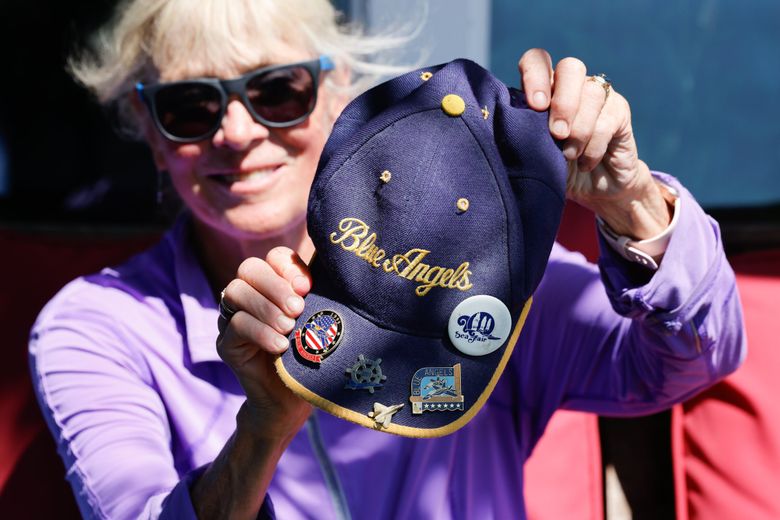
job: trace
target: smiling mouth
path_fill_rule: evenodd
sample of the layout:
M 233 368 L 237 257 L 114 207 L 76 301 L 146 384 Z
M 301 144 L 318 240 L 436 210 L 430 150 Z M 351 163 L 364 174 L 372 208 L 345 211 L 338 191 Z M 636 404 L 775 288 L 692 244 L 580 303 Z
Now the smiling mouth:
M 259 182 L 263 181 L 274 174 L 278 167 L 270 167 L 256 170 L 249 172 L 243 173 L 221 174 L 212 176 L 212 179 L 224 185 L 228 186 L 238 182 Z

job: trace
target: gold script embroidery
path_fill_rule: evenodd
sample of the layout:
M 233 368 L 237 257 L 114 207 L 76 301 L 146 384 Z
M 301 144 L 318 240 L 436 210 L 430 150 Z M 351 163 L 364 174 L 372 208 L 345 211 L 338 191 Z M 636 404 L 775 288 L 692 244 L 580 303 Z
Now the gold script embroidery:
M 437 287 L 467 291 L 473 286 L 469 278 L 472 273 L 469 269 L 469 262 L 463 262 L 456 269 L 427 264 L 422 261 L 431 251 L 423 249 L 413 248 L 403 254 L 397 254 L 381 263 L 381 267 L 385 272 L 394 274 L 419 284 L 415 291 L 418 296 L 425 296 L 432 288 Z M 352 253 L 369 263 L 373 267 L 378 268 L 382 259 L 386 257 L 386 252 L 377 245 L 377 233 L 369 233 L 370 229 L 368 225 L 360 219 L 349 217 L 341 220 L 339 224 L 339 232 L 333 232 L 330 236 L 331 242 Z
M 366 223 L 356 218 L 344 218 L 339 225 L 339 229 L 342 235 L 337 237 L 337 232 L 331 233 L 330 238 L 331 242 L 339 245 L 346 251 L 352 252 L 360 258 L 365 260 L 374 267 L 380 267 L 380 261 L 384 258 L 386 254 L 384 250 L 375 245 L 377 238 L 376 233 L 372 233 L 368 235 L 369 227 Z

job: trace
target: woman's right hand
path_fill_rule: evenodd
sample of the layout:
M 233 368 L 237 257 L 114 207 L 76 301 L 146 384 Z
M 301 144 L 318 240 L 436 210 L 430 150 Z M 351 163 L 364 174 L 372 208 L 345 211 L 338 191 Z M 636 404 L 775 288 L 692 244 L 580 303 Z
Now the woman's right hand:
M 295 319 L 303 312 L 304 302 L 303 297 L 311 290 L 311 278 L 307 266 L 295 252 L 285 246 L 270 250 L 265 260 L 250 257 L 239 266 L 236 277 L 225 289 L 223 298 L 228 307 L 236 311 L 228 321 L 220 315 L 218 324 L 220 333 L 217 342 L 217 352 L 235 373 L 247 396 L 246 408 L 252 423 L 257 425 L 257 433 L 270 439 L 287 439 L 299 430 L 311 412 L 311 406 L 288 389 L 279 378 L 273 364 L 274 360 L 289 347 L 288 334 L 293 330 Z

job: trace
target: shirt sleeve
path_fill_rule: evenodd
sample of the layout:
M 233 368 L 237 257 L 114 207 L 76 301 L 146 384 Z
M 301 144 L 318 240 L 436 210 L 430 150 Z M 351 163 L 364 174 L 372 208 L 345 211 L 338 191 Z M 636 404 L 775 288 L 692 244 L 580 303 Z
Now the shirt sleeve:
M 623 258 L 602 241 L 598 268 L 576 253 L 570 252 L 556 244 L 543 279 L 535 295 L 527 344 L 520 345 L 525 403 L 539 426 L 559 407 L 593 412 L 605 415 L 635 415 L 657 412 L 691 396 L 736 369 L 746 354 L 742 313 L 733 272 L 725 258 L 717 224 L 705 214 L 692 197 L 675 179 L 667 175 L 655 174 L 666 183 L 675 187 L 683 198 L 679 222 L 657 271 L 653 271 Z
M 86 518 L 128 519 L 133 518 L 155 519 L 159 518 L 196 519 L 189 491 L 205 467 L 179 474 L 170 447 L 173 441 L 164 405 L 154 386 L 154 382 L 142 359 L 127 348 L 125 338 L 134 331 L 127 330 L 106 308 L 112 307 L 100 290 L 84 289 L 77 281 L 64 289 L 41 313 L 32 331 L 30 341 L 30 365 L 34 386 L 43 414 L 52 433 L 82 514 Z M 267 496 L 260 518 L 273 518 L 273 509 Z

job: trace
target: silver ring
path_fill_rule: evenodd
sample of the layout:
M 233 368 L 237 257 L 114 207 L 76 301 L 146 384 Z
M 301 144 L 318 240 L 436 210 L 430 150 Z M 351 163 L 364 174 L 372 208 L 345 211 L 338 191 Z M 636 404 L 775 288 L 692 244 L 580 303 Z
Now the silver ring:
M 228 323 L 236 313 L 237 311 L 229 306 L 224 300 L 225 292 L 226 288 L 221 291 L 220 295 L 219 306 L 219 315 Z
M 588 80 L 599 84 L 604 89 L 605 93 L 605 102 L 609 95 L 612 89 L 612 85 L 610 79 L 603 73 L 588 77 Z

